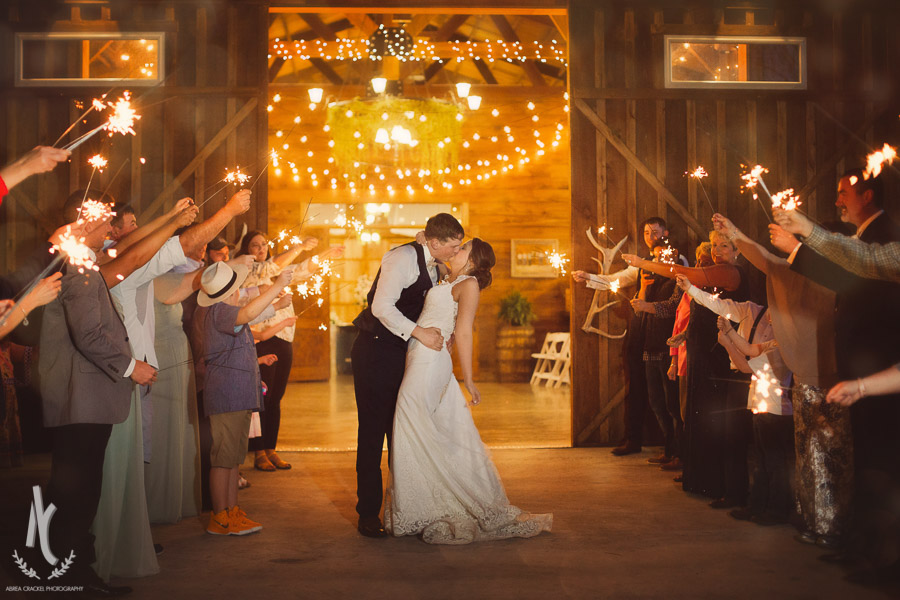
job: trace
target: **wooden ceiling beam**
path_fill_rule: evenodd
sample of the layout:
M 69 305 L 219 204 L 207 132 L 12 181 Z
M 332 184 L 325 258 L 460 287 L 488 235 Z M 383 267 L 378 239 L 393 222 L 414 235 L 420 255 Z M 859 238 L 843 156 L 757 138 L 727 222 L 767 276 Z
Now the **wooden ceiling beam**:
M 556 27 L 561 36 L 563 41 L 568 42 L 568 15 L 550 15 L 549 19 L 550 18 Z
M 444 15 L 462 13 L 487 15 L 491 14 L 520 15 L 568 15 L 568 0 L 460 0 L 452 2 L 434 2 L 428 6 L 414 5 L 408 0 L 393 0 L 351 1 L 336 2 L 332 0 L 304 0 L 304 6 L 296 6 L 296 0 L 272 0 L 269 13 L 293 13 L 297 14 L 310 13 L 323 14 L 327 13 L 356 14 L 397 13 Z
M 307 23 L 312 31 L 317 35 L 315 36 L 324 39 L 322 40 L 332 41 L 336 40 L 337 36 L 332 28 L 325 24 L 318 15 L 312 14 L 302 14 L 300 18 Z
M 333 84 L 338 85 L 343 85 L 343 79 L 323 58 L 313 57 L 308 60 Z
M 352 13 L 347 15 L 347 19 L 368 38 L 378 29 L 378 24 L 367 14 Z
M 495 14 L 490 16 L 504 40 L 508 42 L 518 42 L 520 41 L 512 26 L 504 15 Z M 527 60 L 523 63 L 520 63 L 529 79 L 533 85 L 538 86 L 546 85 L 546 82 L 532 60 Z
M 499 83 L 494 76 L 490 69 L 487 65 L 484 60 L 474 60 L 474 64 L 477 69 L 486 83 L 495 85 Z
M 428 14 L 416 14 L 412 20 L 405 28 L 408 34 L 414 39 L 428 26 L 431 20 L 432 16 Z
M 469 15 L 456 14 L 450 16 L 438 29 L 431 37 L 431 42 L 444 42 L 450 39 L 451 36 L 457 35 L 457 29 L 468 19 Z M 449 61 L 434 61 L 425 69 L 424 76 L 425 82 L 430 81 L 443 67 Z

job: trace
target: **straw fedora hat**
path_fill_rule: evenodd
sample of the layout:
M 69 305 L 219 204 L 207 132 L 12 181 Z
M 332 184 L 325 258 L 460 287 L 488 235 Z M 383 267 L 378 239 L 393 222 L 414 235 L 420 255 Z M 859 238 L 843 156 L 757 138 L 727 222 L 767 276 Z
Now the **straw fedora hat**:
M 201 277 L 201 287 L 198 297 L 198 306 L 207 307 L 217 303 L 229 297 L 233 292 L 239 288 L 249 274 L 249 269 L 241 264 L 230 265 L 224 262 L 217 262 L 205 269 Z

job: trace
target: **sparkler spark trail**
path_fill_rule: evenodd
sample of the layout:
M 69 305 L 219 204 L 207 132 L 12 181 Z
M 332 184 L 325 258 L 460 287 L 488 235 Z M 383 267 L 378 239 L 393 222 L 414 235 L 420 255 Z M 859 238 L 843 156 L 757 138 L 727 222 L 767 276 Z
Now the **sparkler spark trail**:
M 61 235 L 59 244 L 55 244 L 50 250 L 51 254 L 58 252 L 65 255 L 66 260 L 72 265 L 78 268 L 79 273 L 84 273 L 85 270 L 90 270 L 99 271 L 99 267 L 94 261 L 90 251 L 84 243 L 84 237 L 76 237 L 68 231 Z
M 131 106 L 130 97 L 130 93 L 126 90 L 121 98 L 111 105 L 113 112 L 104 128 L 108 131 L 111 137 L 114 133 L 137 135 L 133 128 L 134 121 L 141 118 Z
M 560 276 L 566 276 L 566 265 L 569 261 L 569 259 L 565 257 L 565 254 L 561 254 L 555 251 L 546 253 L 551 266 L 559 272 Z
M 223 181 L 230 183 L 236 183 L 242 187 L 250 180 L 251 176 L 245 174 L 241 171 L 239 166 L 237 166 L 234 171 L 227 171 Z
M 765 364 L 763 369 L 757 370 L 751 378 L 754 382 L 755 390 L 755 395 L 757 399 L 757 407 L 751 410 L 755 414 L 768 411 L 768 400 L 775 400 L 781 397 L 783 393 L 779 382 L 774 376 L 770 369 L 769 364 Z
M 778 208 L 782 210 L 796 210 L 802 203 L 797 195 L 795 197 L 793 188 L 789 188 L 777 193 L 772 196 L 772 204 L 773 208 Z
M 713 214 L 717 212 L 713 206 L 710 198 L 702 182 L 702 178 L 708 177 L 708 174 L 702 166 L 698 166 L 694 171 L 689 172 L 685 172 L 685 175 L 696 180 Z
M 108 163 L 107 159 L 106 159 L 99 154 L 96 154 L 86 161 L 94 168 L 102 172 Z
M 115 216 L 117 214 L 110 209 L 109 205 L 97 200 L 89 199 L 83 202 L 79 210 L 79 214 L 78 221 L 83 223 L 88 222 L 103 221 Z
M 91 106 L 66 129 L 52 145 L 54 147 L 83 119 L 93 110 L 102 111 L 106 108 L 106 104 L 102 100 L 94 98 L 92 102 Z M 105 98 L 107 94 L 103 94 L 100 98 Z
M 896 148 L 885 143 L 882 149 L 874 152 L 867 156 L 867 166 L 863 174 L 863 178 L 867 180 L 871 177 L 878 177 L 881 172 L 884 163 L 892 164 L 897 155 Z
M 760 165 L 756 165 L 747 172 L 741 175 L 741 179 L 746 182 L 743 187 L 750 192 L 755 200 L 758 200 L 769 223 L 773 222 L 768 210 L 759 198 L 756 192 L 757 186 L 762 189 L 771 202 L 772 196 L 765 184 L 762 178 L 762 173 L 769 173 L 768 169 Z M 746 167 L 746 165 L 741 166 Z

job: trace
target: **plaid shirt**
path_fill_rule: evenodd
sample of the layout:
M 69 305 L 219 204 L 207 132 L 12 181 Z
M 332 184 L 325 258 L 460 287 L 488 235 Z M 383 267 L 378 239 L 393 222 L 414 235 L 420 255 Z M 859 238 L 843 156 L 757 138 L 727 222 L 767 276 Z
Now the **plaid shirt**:
M 857 239 L 829 232 L 820 226 L 815 224 L 812 233 L 804 240 L 808 246 L 829 260 L 859 276 L 869 278 L 900 282 L 900 242 L 892 242 L 885 244 L 869 244 Z

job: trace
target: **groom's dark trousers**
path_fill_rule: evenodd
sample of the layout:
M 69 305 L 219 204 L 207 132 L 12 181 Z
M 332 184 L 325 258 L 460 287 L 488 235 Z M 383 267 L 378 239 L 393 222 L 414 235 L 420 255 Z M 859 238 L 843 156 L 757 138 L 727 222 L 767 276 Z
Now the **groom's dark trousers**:
M 390 449 L 394 413 L 399 390 L 405 370 L 406 346 L 379 339 L 365 331 L 360 330 L 351 350 L 351 357 L 358 414 L 357 490 L 358 500 L 356 510 L 361 517 L 379 516 L 383 500 L 381 463 L 383 443 L 386 435 Z

